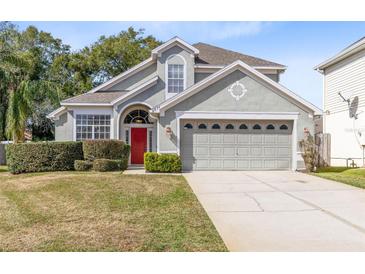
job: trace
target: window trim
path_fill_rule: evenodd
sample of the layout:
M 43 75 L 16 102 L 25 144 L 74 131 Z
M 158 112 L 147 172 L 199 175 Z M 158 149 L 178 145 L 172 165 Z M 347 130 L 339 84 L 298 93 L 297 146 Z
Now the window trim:
M 220 130 L 221 128 L 221 127 L 218 123 L 214 123 L 211 127 L 212 130 Z M 218 126 L 218 128 L 214 128 L 214 126 Z
M 198 129 L 203 130 L 207 130 L 208 128 L 206 124 L 205 123 L 201 123 L 198 125 Z M 205 127 L 203 128 L 199 127 L 202 125 Z
M 225 126 L 225 130 L 234 130 L 235 128 L 235 127 L 232 123 L 229 123 Z M 226 128 L 228 127 L 233 127 L 231 128 Z
M 77 124 L 77 117 L 80 116 L 84 115 L 89 116 L 101 116 L 101 115 L 110 117 L 110 124 L 108 125 L 99 125 L 105 127 L 109 127 L 109 138 L 107 139 L 99 139 L 101 138 L 96 139 L 95 136 L 95 124 L 91 125 L 84 125 L 86 126 L 90 126 L 91 128 L 91 139 L 84 139 L 80 138 L 78 141 L 87 140 L 108 140 L 113 139 L 113 118 L 112 114 L 108 113 L 96 113 L 87 112 L 83 113 L 75 113 L 74 116 L 74 132 L 73 137 L 74 135 L 74 141 L 77 141 L 77 129 L 78 126 L 83 126 L 82 124 L 80 125 Z M 105 134 L 108 132 L 104 131 L 104 135 Z
M 183 83 L 183 91 L 186 89 L 187 85 L 187 63 L 185 58 L 180 54 L 171 54 L 166 60 L 164 66 L 165 64 L 165 99 L 171 98 L 172 97 L 177 94 L 179 93 L 177 92 L 168 92 L 168 65 L 170 64 L 172 65 L 177 64 L 179 63 L 170 63 L 170 59 L 174 58 L 175 57 L 179 57 L 183 62 L 184 63 L 179 65 L 183 65 L 184 68 L 183 69 L 184 76 Z

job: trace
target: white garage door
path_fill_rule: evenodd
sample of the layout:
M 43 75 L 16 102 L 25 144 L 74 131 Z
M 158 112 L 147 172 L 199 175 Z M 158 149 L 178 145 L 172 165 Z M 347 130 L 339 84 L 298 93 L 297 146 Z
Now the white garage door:
M 197 120 L 193 121 L 189 120 L 182 120 L 180 133 L 181 137 L 180 144 L 180 152 L 182 159 L 184 170 L 268 170 L 291 169 L 292 147 L 292 121 L 263 121 L 259 120 L 241 121 Z

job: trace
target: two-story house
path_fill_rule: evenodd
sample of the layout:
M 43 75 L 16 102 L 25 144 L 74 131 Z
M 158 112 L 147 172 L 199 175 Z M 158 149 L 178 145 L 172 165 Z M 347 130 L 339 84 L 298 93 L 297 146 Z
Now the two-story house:
M 323 132 L 330 135 L 330 164 L 334 166 L 341 166 L 350 165 L 354 163 L 358 166 L 364 166 L 365 123 L 365 38 L 362 38 L 349 46 L 334 56 L 315 67 L 316 70 L 323 74 Z
M 303 161 L 298 148 L 298 141 L 303 138 L 304 129 L 314 132 L 313 116 L 322 112 L 318 108 L 278 83 L 281 74 L 286 70 L 285 66 L 269 61 L 202 43 L 191 45 L 176 37 L 152 50 L 151 57 L 136 66 L 84 94 L 62 101 L 60 108 L 48 115 L 55 121 L 55 140 L 120 139 L 131 145 L 130 164 L 143 164 L 143 155 L 145 151 L 155 151 L 161 153 L 176 153 L 181 155 L 184 170 L 239 170 L 296 169 L 303 166 Z

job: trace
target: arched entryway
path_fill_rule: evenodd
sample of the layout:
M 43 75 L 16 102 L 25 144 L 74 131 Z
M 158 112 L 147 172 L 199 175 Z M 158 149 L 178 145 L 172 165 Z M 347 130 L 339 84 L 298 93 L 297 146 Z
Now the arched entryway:
M 120 135 L 121 139 L 131 146 L 130 164 L 144 164 L 144 153 L 148 151 L 154 151 L 155 127 L 154 120 L 150 117 L 149 112 L 150 108 L 145 105 L 141 104 L 137 104 L 128 107 L 124 109 L 121 115 L 119 123 L 120 123 Z

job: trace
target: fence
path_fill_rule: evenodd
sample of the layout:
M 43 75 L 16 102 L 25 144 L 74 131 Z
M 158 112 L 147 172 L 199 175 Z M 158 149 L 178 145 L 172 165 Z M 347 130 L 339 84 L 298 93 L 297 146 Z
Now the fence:
M 319 133 L 315 135 L 315 141 L 318 158 L 317 161 L 317 165 L 320 167 L 325 167 L 330 165 L 331 153 L 331 135 L 329 134 Z

